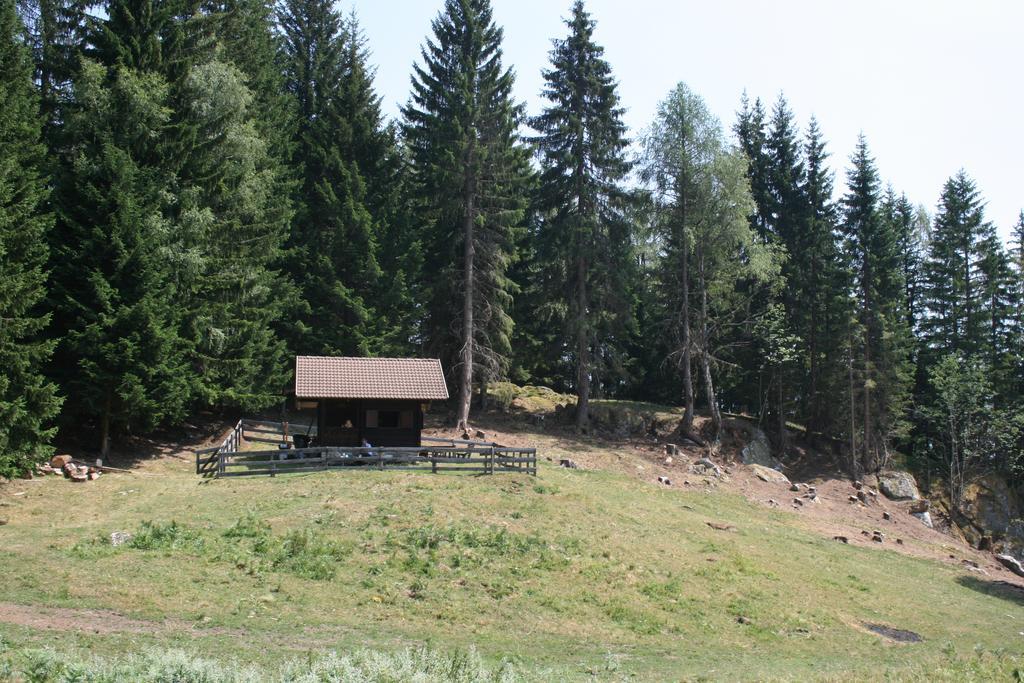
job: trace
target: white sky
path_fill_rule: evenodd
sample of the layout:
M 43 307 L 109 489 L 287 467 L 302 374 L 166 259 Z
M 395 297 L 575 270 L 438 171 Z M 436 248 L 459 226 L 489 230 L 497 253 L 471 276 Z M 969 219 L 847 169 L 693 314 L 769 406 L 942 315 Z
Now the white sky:
M 780 0 L 759 2 L 735 0 L 588 0 L 587 7 L 597 22 L 596 36 L 614 70 L 633 137 L 649 124 L 659 101 L 681 80 L 702 96 L 727 128 L 732 126 L 743 90 L 772 104 L 780 91 L 784 92 L 802 127 L 813 113 L 826 136 L 841 191 L 846 163 L 860 131 L 865 133 L 884 180 L 933 212 L 944 181 L 962 167 L 975 179 L 988 205 L 987 214 L 1005 237 L 1024 205 L 1024 137 L 1020 129 L 1024 107 L 1024 2 L 1009 0 Z M 386 112 L 393 117 L 408 97 L 411 68 L 444 0 L 340 0 L 339 9 L 355 8 L 368 39 Z M 505 62 L 517 71 L 517 96 L 526 102 L 531 116 L 540 110 L 541 69 L 547 66 L 550 39 L 567 34 L 561 19 L 568 14 L 572 0 L 493 0 L 495 19 L 505 30 Z

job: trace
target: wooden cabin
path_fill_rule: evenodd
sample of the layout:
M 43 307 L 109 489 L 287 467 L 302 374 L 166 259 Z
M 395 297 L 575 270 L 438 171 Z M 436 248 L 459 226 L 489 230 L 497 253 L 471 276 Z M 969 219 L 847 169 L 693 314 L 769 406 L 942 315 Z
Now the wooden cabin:
M 367 358 L 300 356 L 296 358 L 295 397 L 299 408 L 316 408 L 317 435 L 314 442 L 319 446 L 358 447 L 367 444 L 376 447 L 420 446 L 425 411 L 430 401 L 447 400 L 449 396 L 440 362 L 436 359 L 396 358 Z

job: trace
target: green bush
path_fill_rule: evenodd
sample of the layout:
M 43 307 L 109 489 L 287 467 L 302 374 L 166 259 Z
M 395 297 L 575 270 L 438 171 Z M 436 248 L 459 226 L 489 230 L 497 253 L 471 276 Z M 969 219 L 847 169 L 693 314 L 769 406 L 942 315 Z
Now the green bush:
M 127 544 L 131 549 L 148 551 L 159 550 L 187 550 L 198 551 L 203 549 L 204 542 L 199 532 L 173 521 L 166 523 L 143 521 L 138 531 L 133 535 Z

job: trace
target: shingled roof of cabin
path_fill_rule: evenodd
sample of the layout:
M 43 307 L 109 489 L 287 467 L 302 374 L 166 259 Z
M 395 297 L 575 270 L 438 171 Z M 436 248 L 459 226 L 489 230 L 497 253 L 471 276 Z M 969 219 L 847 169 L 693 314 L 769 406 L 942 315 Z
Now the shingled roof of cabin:
M 345 399 L 445 400 L 449 397 L 440 362 L 436 359 L 398 358 L 370 358 L 300 356 L 296 357 L 295 396 L 304 399 L 330 398 Z

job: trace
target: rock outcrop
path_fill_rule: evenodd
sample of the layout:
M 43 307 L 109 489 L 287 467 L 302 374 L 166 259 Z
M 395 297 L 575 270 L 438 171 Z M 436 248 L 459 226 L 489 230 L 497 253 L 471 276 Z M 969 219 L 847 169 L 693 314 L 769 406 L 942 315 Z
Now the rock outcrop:
M 741 458 L 743 463 L 747 465 L 759 465 L 767 468 L 776 469 L 781 468 L 781 463 L 773 457 L 770 443 L 767 436 L 764 431 L 758 428 L 754 428 L 751 433 L 753 437 L 742 450 Z
M 789 486 L 791 483 L 786 475 L 774 469 L 758 464 L 751 464 L 751 469 L 756 476 L 763 481 L 771 483 L 777 483 Z
M 878 476 L 878 488 L 887 497 L 895 501 L 910 500 L 918 500 L 920 496 L 916 481 L 909 472 L 901 471 L 881 472 Z

